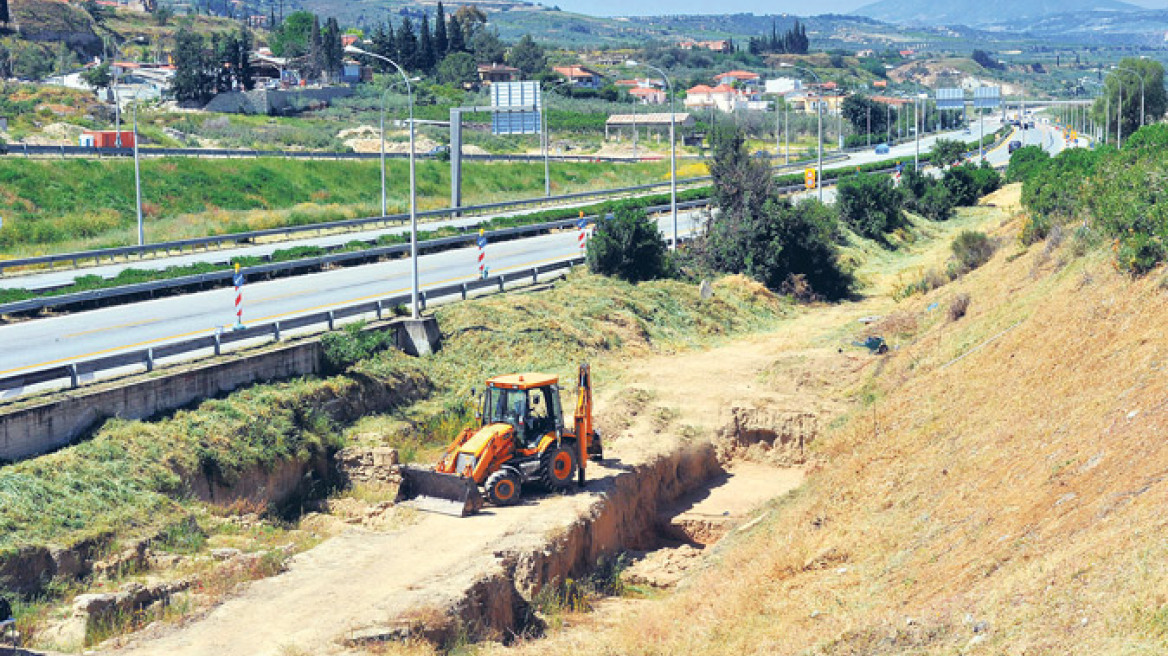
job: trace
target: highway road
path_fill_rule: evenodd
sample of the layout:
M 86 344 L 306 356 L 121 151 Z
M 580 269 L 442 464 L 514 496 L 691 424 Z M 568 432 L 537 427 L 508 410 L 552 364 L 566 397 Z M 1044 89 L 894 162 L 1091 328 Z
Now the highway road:
M 49 289 L 71 284 L 78 275 L 94 275 L 111 279 L 127 268 L 155 270 L 201 262 L 228 263 L 234 258 L 246 256 L 263 257 L 279 250 L 299 246 L 333 247 L 357 240 L 372 240 L 384 235 L 409 233 L 408 225 L 290 240 L 133 261 L 118 262 L 75 269 L 70 268 L 44 272 L 8 275 L 0 278 L 0 288 Z M 825 170 L 850 165 L 860 165 L 892 158 L 901 158 L 910 162 L 916 149 L 915 141 L 893 147 L 888 154 L 876 154 L 873 149 L 850 153 L 846 162 L 833 161 L 824 163 Z M 491 218 L 529 213 L 543 208 L 530 207 L 508 212 L 501 212 L 487 217 L 481 216 L 425 222 L 419 225 L 421 230 L 432 230 L 444 227 L 469 227 Z M 978 130 L 976 124 L 969 136 L 958 131 L 922 136 L 919 152 L 927 153 L 938 138 L 970 140 L 976 137 Z M 990 135 L 1001 126 L 997 118 L 986 121 L 985 132 Z M 570 207 L 596 204 L 597 200 L 586 200 L 557 206 Z M 825 188 L 824 200 L 831 203 L 834 198 L 834 192 Z
M 234 291 L 230 287 L 216 290 L 34 320 L 0 327 L 0 376 L 43 366 L 149 347 L 230 328 L 234 319 Z M 244 323 L 265 323 L 289 317 L 410 292 L 410 263 L 408 257 L 373 264 L 244 285 Z M 575 230 L 489 245 L 486 250 L 486 265 L 492 275 L 567 259 L 579 255 L 578 234 Z M 477 279 L 477 248 L 463 248 L 419 257 L 419 277 L 421 289 Z M 679 214 L 679 233 L 686 236 L 696 228 L 700 212 Z M 659 223 L 663 232 L 672 232 L 671 218 L 666 214 Z
M 234 290 L 220 289 L 16 323 L 0 327 L 0 375 L 153 346 L 229 329 L 234 319 Z M 403 258 L 389 261 L 244 285 L 244 323 L 262 323 L 410 292 L 409 259 Z M 488 245 L 487 264 L 492 275 L 571 258 L 580 253 L 575 230 Z M 419 257 L 421 289 L 474 280 L 477 275 L 477 249 L 472 246 Z M 861 153 L 848 161 L 851 165 L 893 157 L 911 157 L 916 145 L 911 143 L 896 147 L 890 154 Z M 1055 131 L 1044 126 L 1027 132 L 1026 141 L 1058 147 Z M 696 229 L 702 212 L 693 212 L 680 215 L 679 232 L 684 236 Z M 669 234 L 672 229 L 668 213 L 658 218 L 662 233 Z M 1005 145 L 987 155 L 993 161 L 1005 161 Z M 935 138 L 922 139 L 921 152 L 927 152 Z M 830 188 L 825 190 L 825 201 L 835 195 Z M 352 240 L 352 233 L 338 238 Z M 815 195 L 813 190 L 799 196 Z M 985 131 L 992 132 L 989 120 Z

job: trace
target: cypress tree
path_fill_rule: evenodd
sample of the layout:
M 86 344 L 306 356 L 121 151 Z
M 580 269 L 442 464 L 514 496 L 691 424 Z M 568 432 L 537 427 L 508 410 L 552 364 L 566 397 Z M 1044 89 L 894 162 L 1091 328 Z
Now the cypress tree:
M 237 42 L 237 66 L 239 83 L 242 88 L 247 91 L 253 90 L 255 85 L 254 72 L 250 63 L 250 52 L 253 45 L 253 36 L 246 26 L 241 26 Z
M 398 59 L 397 48 L 392 23 L 383 23 L 378 25 L 377 30 L 373 37 L 373 52 L 382 56 L 396 61 Z M 391 66 L 382 60 L 378 59 L 374 63 L 378 71 L 384 73 L 390 70 Z
M 405 70 L 413 70 L 417 68 L 417 58 L 418 44 L 412 21 L 407 14 L 403 19 L 397 31 L 396 40 L 399 59 L 395 61 Z
M 307 70 L 309 79 L 314 79 L 319 78 L 324 68 L 324 60 L 323 43 L 319 18 L 314 14 L 309 36 L 309 58 Z
M 434 48 L 436 60 L 440 60 L 448 53 L 448 41 L 445 15 L 444 10 L 443 3 L 439 0 L 437 7 L 436 16 L 434 26 Z M 5 2 L 7 0 L 0 0 Z
M 433 70 L 436 63 L 436 59 L 435 52 L 432 40 L 428 16 L 424 14 L 423 15 L 419 33 L 419 45 L 417 59 L 417 68 L 424 72 L 429 72 Z
M 460 23 L 456 18 L 451 17 L 448 22 L 448 40 L 447 53 L 466 52 L 466 46 Z

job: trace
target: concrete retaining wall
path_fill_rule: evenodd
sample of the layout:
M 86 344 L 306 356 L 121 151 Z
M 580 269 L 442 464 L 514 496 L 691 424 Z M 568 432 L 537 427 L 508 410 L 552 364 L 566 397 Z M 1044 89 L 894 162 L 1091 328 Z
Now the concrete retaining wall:
M 0 459 L 14 461 L 46 453 L 67 445 L 110 418 L 143 419 L 254 383 L 322 373 L 322 351 L 319 336 L 269 350 L 221 358 L 213 362 L 185 366 L 183 370 L 150 377 L 141 376 L 112 386 L 95 385 L 92 390 L 84 388 L 56 395 L 30 406 L 0 411 Z M 411 354 L 426 353 L 439 349 L 437 325 L 432 316 L 415 322 L 407 319 L 372 326 L 368 329 L 395 331 L 395 343 L 399 349 Z M 414 341 L 432 338 L 425 343 Z

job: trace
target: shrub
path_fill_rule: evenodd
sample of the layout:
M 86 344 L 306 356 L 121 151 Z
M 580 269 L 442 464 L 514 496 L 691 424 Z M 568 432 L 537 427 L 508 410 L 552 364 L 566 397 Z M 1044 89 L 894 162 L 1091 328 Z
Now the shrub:
M 1040 146 L 1024 146 L 1011 154 L 1007 168 L 1006 179 L 1010 182 L 1025 182 L 1049 163 L 1050 155 Z
M 933 162 L 941 166 L 947 166 L 961 161 L 966 150 L 965 144 L 961 141 L 945 139 L 937 139 L 931 151 Z
M 951 244 L 951 249 L 958 264 L 958 273 L 964 273 L 974 270 L 989 261 L 996 249 L 996 243 L 984 233 L 976 231 L 962 231 Z
M 861 236 L 883 240 L 884 236 L 904 224 L 904 216 L 902 211 L 903 197 L 896 189 L 888 176 L 879 174 L 863 174 L 858 176 L 841 179 L 837 188 L 837 207 L 841 220 Z
M 716 135 L 716 149 L 710 169 L 714 181 L 712 201 L 717 210 L 705 236 L 697 245 L 696 258 L 713 271 L 747 274 L 773 290 L 794 289 L 804 296 L 818 295 L 836 299 L 845 295 L 851 290 L 852 276 L 841 266 L 835 241 L 838 234 L 838 221 L 834 212 L 818 201 L 808 200 L 794 206 L 789 199 L 776 197 L 774 182 L 767 164 L 749 156 L 742 133 L 737 130 L 720 130 Z M 803 279 L 792 278 L 801 274 Z
M 933 221 L 945 221 L 951 218 L 954 201 L 948 187 L 943 184 L 936 183 L 930 185 L 924 195 L 911 204 L 916 211 L 926 218 Z
M 341 330 L 324 334 L 321 339 L 323 357 L 327 371 L 340 372 L 359 361 L 366 359 L 375 353 L 393 346 L 395 334 L 387 330 L 364 330 L 366 324 L 362 321 L 346 325 Z
M 948 309 L 948 313 L 950 321 L 955 321 L 965 316 L 971 301 L 970 295 L 963 292 L 954 297 L 951 302 Z
M 594 273 L 617 277 L 633 283 L 670 276 L 671 268 L 666 246 L 656 222 L 649 219 L 643 210 L 619 206 L 609 219 L 600 221 L 588 245 L 586 259 L 589 270 Z
M 941 182 L 948 189 L 954 205 L 963 206 L 970 206 L 977 203 L 979 187 L 974 178 L 975 167 L 969 163 L 959 166 L 953 166 L 944 172 Z
M 1025 218 L 1019 236 L 1020 243 L 1025 246 L 1044 240 L 1050 232 L 1052 228 L 1052 222 L 1049 217 L 1041 215 L 1033 214 Z
M 975 167 L 973 172 L 974 176 L 974 180 L 977 186 L 979 197 L 987 195 L 997 190 L 1002 186 L 1003 178 L 1001 174 L 987 161 L 983 160 L 979 166 Z

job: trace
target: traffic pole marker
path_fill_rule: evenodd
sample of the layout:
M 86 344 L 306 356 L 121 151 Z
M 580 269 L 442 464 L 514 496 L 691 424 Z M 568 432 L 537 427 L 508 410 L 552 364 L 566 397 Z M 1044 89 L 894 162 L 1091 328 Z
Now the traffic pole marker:
M 480 229 L 477 241 L 478 249 L 478 271 L 481 279 L 485 279 L 487 275 L 487 271 L 485 267 L 485 248 L 487 244 L 487 240 L 483 229 Z
M 244 328 L 242 321 L 242 288 L 245 282 L 243 274 L 240 271 L 240 266 L 237 262 L 234 266 L 234 272 L 233 281 L 235 289 L 235 306 L 236 322 L 233 329 L 240 330 Z
M 581 255 L 584 255 L 586 250 L 586 230 L 587 222 L 584 217 L 584 212 L 580 210 L 577 226 L 579 230 L 578 242 Z

